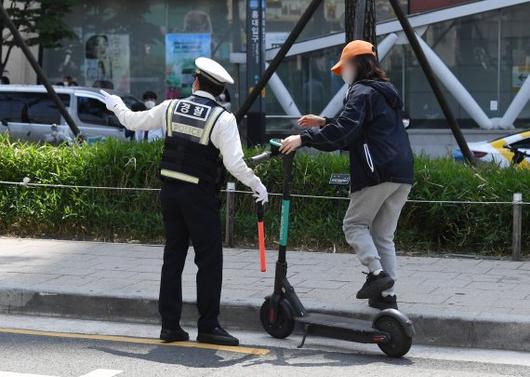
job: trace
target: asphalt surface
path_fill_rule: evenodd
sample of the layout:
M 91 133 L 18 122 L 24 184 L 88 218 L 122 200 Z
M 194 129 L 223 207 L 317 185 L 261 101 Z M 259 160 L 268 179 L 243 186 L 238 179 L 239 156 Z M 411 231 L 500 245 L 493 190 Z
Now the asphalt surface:
M 240 349 L 203 349 L 194 342 L 183 347 L 155 344 L 158 326 L 31 317 L 0 316 L 0 377 L 35 377 L 54 376 L 59 377 L 166 376 L 317 376 L 331 375 L 342 376 L 476 376 L 530 376 L 530 354 L 510 351 L 459 349 L 418 346 L 413 348 L 407 357 L 400 359 L 390 359 L 379 352 L 377 347 L 333 341 L 317 338 L 309 338 L 306 347 L 302 350 L 295 348 L 300 339 L 296 337 L 282 341 L 274 340 L 262 333 L 237 333 L 245 347 Z M 121 338 L 109 338 L 118 335 L 136 336 L 134 342 Z M 142 336 L 147 344 L 142 344 Z

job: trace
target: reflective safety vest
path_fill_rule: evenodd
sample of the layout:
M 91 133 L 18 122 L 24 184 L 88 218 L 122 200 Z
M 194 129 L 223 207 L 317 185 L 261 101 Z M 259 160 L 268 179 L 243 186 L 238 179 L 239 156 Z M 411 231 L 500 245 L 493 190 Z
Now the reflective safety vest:
M 193 95 L 185 99 L 175 100 L 170 103 L 166 115 L 166 137 L 160 167 L 160 173 L 162 177 L 196 184 L 205 183 L 220 185 L 224 169 L 219 151 L 212 143 L 210 139 L 211 133 L 224 108 L 216 102 L 208 98 Z

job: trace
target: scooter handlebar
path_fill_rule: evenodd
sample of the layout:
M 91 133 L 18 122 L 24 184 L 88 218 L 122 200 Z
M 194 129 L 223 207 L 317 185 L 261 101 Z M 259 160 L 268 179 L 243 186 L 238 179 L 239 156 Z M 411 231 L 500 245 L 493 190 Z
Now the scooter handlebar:
M 264 205 L 260 202 L 258 203 L 256 203 L 256 210 L 258 221 L 263 221 L 264 217 Z
M 270 159 L 272 154 L 268 151 L 267 151 L 258 155 L 251 157 L 247 159 L 247 163 L 248 163 L 253 166 L 258 165 L 258 164 Z

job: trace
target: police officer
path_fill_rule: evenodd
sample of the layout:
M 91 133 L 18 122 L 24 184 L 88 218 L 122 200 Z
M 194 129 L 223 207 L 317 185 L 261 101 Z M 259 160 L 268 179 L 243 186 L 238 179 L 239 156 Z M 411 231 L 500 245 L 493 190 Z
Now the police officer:
M 211 59 L 200 57 L 195 60 L 196 69 L 192 95 L 185 99 L 165 101 L 148 111 L 131 112 L 119 97 L 102 91 L 108 109 L 114 112 L 125 127 L 133 131 L 155 129 L 164 126 L 166 137 L 160 168 L 160 173 L 163 182 L 160 196 L 166 237 L 159 301 L 159 309 L 162 319 L 161 339 L 167 341 L 186 341 L 190 337 L 180 326 L 182 303 L 181 276 L 191 238 L 195 252 L 195 262 L 198 267 L 197 278 L 197 302 L 199 313 L 197 341 L 201 342 L 228 345 L 238 345 L 239 341 L 223 329 L 218 322 L 222 277 L 222 243 L 218 193 L 219 189 L 220 174 L 224 166 L 233 176 L 252 189 L 257 202 L 266 203 L 268 199 L 267 189 L 244 162 L 242 148 L 235 117 L 216 102 L 214 98 L 222 93 L 226 84 L 234 84 L 233 79 L 221 65 Z

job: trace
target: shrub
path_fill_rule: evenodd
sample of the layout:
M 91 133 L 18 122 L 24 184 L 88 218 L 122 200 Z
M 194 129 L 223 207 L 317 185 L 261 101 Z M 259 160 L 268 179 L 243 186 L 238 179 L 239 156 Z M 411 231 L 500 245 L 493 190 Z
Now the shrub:
M 114 191 L 77 188 L 34 188 L 0 185 L 0 233 L 27 236 L 124 241 L 163 242 L 163 230 L 159 213 L 158 191 Z M 128 143 L 112 140 L 93 145 L 58 147 L 11 142 L 0 138 L 0 180 L 20 182 L 25 176 L 37 183 L 116 187 L 136 187 L 159 188 L 158 163 L 161 152 L 161 143 Z M 449 251 L 463 253 L 496 254 L 509 254 L 511 246 L 512 206 L 504 204 L 485 205 L 420 203 L 410 201 L 403 210 L 397 237 L 399 248 L 410 251 Z M 522 192 L 527 201 L 530 197 L 530 170 L 514 169 L 500 169 L 492 165 L 481 166 L 475 171 L 450 159 L 431 159 L 419 156 L 415 163 L 416 178 L 410 199 L 430 201 L 511 201 L 513 192 Z M 312 199 L 295 197 L 292 203 L 289 247 L 310 250 L 347 250 L 341 228 L 342 218 L 348 204 L 347 200 Z M 327 183 L 331 174 L 349 171 L 347 156 L 334 154 L 297 154 L 295 161 L 295 171 L 292 191 L 296 193 L 323 196 L 347 196 L 346 190 L 338 191 Z M 251 195 L 238 194 L 236 200 L 236 214 L 235 237 L 238 245 L 254 245 L 256 236 L 254 204 Z M 256 171 L 271 192 L 281 192 L 282 173 L 280 160 L 272 160 L 257 167 Z M 280 198 L 273 195 L 266 211 L 267 242 L 271 245 L 278 239 Z M 525 206 L 523 212 L 523 251 L 530 252 L 530 206 Z M 256 154 L 257 150 L 249 150 L 247 154 Z M 246 189 L 240 183 L 238 189 Z

